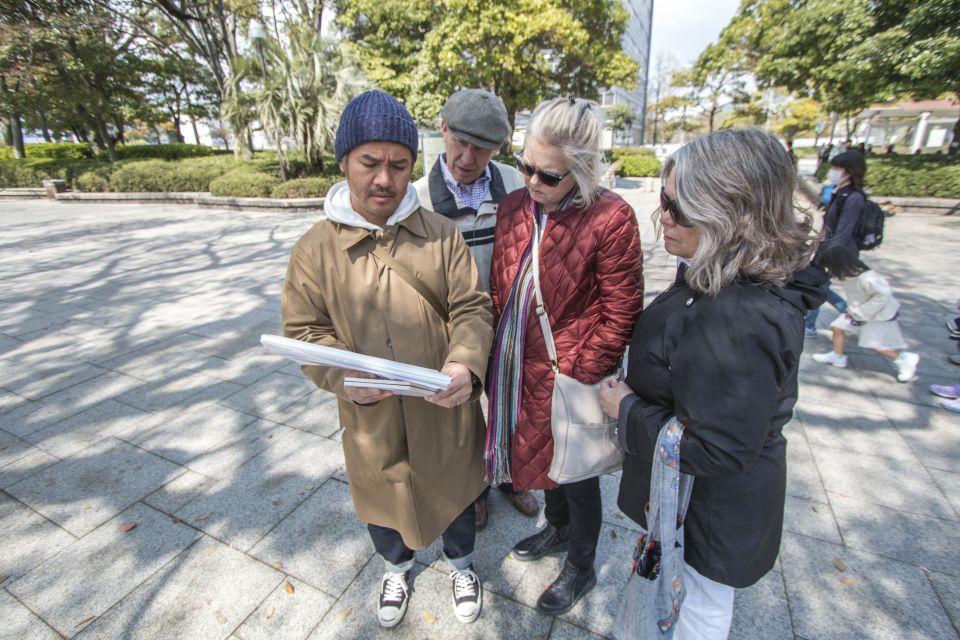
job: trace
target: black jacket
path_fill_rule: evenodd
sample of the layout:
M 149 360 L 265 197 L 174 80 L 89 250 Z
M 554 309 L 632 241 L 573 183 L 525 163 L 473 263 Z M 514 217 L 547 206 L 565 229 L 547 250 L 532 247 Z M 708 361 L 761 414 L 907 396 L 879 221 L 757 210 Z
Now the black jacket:
M 821 253 L 832 246 L 839 245 L 844 246 L 853 251 L 855 255 L 859 255 L 857 234 L 865 206 L 865 198 L 862 191 L 854 189 L 852 185 L 847 185 L 834 191 L 824 217 L 823 230 L 823 240 L 817 253 Z
M 714 297 L 699 295 L 684 282 L 682 267 L 672 287 L 657 297 L 636 323 L 630 347 L 627 383 L 637 394 L 625 397 L 620 408 L 621 439 L 626 451 L 618 502 L 622 512 L 645 527 L 644 507 L 649 498 L 651 462 L 659 429 L 674 413 L 686 428 L 680 445 L 681 471 L 696 476 L 685 527 L 685 561 L 704 576 L 721 583 L 742 589 L 756 582 L 773 567 L 780 544 L 786 484 L 786 441 L 780 429 L 790 420 L 797 397 L 797 370 L 804 339 L 803 313 L 824 302 L 826 277 L 822 269 L 812 266 L 798 273 L 784 289 L 740 281 L 725 287 Z

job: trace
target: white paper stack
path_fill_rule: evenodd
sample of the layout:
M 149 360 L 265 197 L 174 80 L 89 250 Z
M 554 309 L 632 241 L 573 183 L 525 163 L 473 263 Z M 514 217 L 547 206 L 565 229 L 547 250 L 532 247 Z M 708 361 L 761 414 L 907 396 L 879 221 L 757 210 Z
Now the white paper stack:
M 300 364 L 330 366 L 366 372 L 377 376 L 381 380 L 358 378 L 352 378 L 350 386 L 364 386 L 372 388 L 387 388 L 373 385 L 393 382 L 398 394 L 407 395 L 421 395 L 418 391 L 428 391 L 424 395 L 430 395 L 434 392 L 446 389 L 451 381 L 449 376 L 436 370 L 397 362 L 392 360 L 370 356 L 273 335 L 263 334 L 261 338 L 261 344 L 268 349 Z M 407 384 L 397 386 L 396 381 Z M 404 389 L 411 392 L 404 394 Z

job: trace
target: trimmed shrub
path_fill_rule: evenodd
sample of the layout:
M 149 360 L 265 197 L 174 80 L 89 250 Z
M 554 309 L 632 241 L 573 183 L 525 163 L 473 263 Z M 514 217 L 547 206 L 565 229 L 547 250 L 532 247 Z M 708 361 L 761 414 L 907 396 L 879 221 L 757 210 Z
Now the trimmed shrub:
M 115 171 L 110 178 L 111 187 L 113 191 L 124 192 L 160 192 L 167 191 L 167 179 L 171 171 L 171 164 L 161 160 L 150 160 L 146 161 L 138 161 L 126 163 Z
M 620 160 L 628 156 L 643 156 L 652 158 L 656 157 L 655 150 L 643 147 L 618 147 L 606 151 L 607 160 L 612 162 L 613 161 Z
M 210 184 L 210 193 L 215 196 L 242 197 L 270 197 L 274 188 L 280 184 L 279 178 L 273 175 L 252 171 L 245 167 L 231 171 L 213 180 Z
M 146 144 L 117 146 L 115 149 L 118 159 L 157 159 L 172 160 L 208 156 L 212 155 L 213 151 L 210 147 L 203 145 L 172 143 L 174 144 Z M 106 157 L 106 151 L 102 150 L 101 155 Z
M 865 188 L 872 198 L 885 196 L 898 197 L 929 197 L 960 198 L 960 158 L 935 154 L 917 155 L 871 155 L 866 156 L 867 168 L 865 179 Z M 830 166 L 829 162 L 823 162 L 814 176 L 821 182 L 824 181 Z
M 86 192 L 107 192 L 111 190 L 110 179 L 111 175 L 116 167 L 108 163 L 102 163 L 102 166 L 96 167 L 79 174 L 70 186 L 73 189 Z
M 38 143 L 25 145 L 26 159 L 47 159 L 78 160 L 94 157 L 91 143 L 69 143 Z M 0 159 L 14 159 L 13 147 L 0 147 Z
M 27 158 L 22 160 L 0 159 L 0 188 L 14 188 L 18 187 L 33 188 L 42 187 L 42 180 L 56 178 L 65 180 L 69 187 L 73 187 L 74 180 L 84 172 L 104 166 L 104 164 L 94 160 L 33 159 Z
M 617 175 L 631 177 L 654 177 L 659 176 L 661 167 L 660 161 L 655 157 L 651 157 L 647 155 L 627 155 L 620 158 L 623 164 Z
M 341 179 L 334 176 L 326 176 L 324 177 L 311 177 L 295 179 L 281 183 L 274 188 L 270 197 L 281 199 L 292 198 L 316 198 L 325 197 L 330 188 Z

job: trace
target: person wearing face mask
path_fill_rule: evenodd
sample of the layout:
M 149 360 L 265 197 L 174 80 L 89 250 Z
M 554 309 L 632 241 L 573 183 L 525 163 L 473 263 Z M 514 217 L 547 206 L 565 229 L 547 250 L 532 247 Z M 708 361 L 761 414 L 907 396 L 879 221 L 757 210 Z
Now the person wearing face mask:
M 866 163 L 863 155 L 858 150 L 848 150 L 833 157 L 830 161 L 831 167 L 827 175 L 828 180 L 834 187 L 824 217 L 821 243 L 817 256 L 836 246 L 841 246 L 853 253 L 854 257 L 859 257 L 859 249 L 856 233 L 861 221 L 866 200 L 862 190 L 866 171 Z M 805 318 L 805 336 L 810 337 L 817 337 L 816 325 L 819 314 L 819 308 L 811 310 Z M 839 313 L 844 313 L 847 307 L 846 303 L 841 296 L 829 289 L 827 300 Z

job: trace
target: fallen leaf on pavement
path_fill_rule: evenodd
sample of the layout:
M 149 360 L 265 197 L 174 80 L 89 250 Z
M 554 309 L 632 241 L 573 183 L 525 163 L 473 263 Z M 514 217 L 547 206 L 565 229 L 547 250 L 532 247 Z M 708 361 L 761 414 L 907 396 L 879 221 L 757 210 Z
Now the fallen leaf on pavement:
M 811 510 L 814 512 L 819 513 L 816 507 L 811 507 Z
M 94 619 L 96 617 L 95 616 L 91 614 L 87 614 L 89 615 L 84 616 L 77 624 L 75 628 L 80 626 Z
M 846 585 L 851 585 L 856 584 L 857 580 L 853 578 L 848 576 L 843 576 L 838 580 L 842 583 Z
M 125 533 L 131 531 L 139 525 L 135 522 L 121 522 L 118 527 L 118 531 Z
M 278 506 L 282 504 L 283 502 L 283 500 L 279 498 L 272 501 L 272 503 L 273 505 Z
M 282 562 L 278 561 L 275 561 L 272 566 L 277 570 L 281 570 L 284 566 Z
M 610 532 L 610 536 L 612 539 L 616 539 L 617 538 L 617 534 L 615 530 L 611 529 Z
M 838 557 L 834 557 L 832 561 L 833 564 L 838 571 L 843 572 L 846 570 L 845 565 L 842 559 Z
M 265 618 L 267 619 L 271 619 L 274 615 L 276 611 L 274 607 L 271 607 L 266 610 L 265 614 Z
M 303 536 L 305 532 L 305 528 L 303 527 L 301 527 L 298 531 L 298 535 L 301 536 Z
M 341 622 L 345 620 L 349 617 L 352 612 L 352 607 L 348 607 L 341 611 L 337 616 L 337 622 Z
M 178 517 L 172 517 L 171 521 L 173 525 L 174 524 L 178 524 L 182 522 L 181 521 Z
M 284 586 L 285 591 L 289 594 L 293 594 L 295 590 L 294 586 L 288 581 L 287 581 Z
M 197 521 L 203 521 L 207 519 L 214 514 L 212 513 L 214 512 L 206 512 L 194 518 Z
M 421 612 L 424 619 L 428 624 L 435 624 L 437 620 L 432 614 L 425 610 L 421 608 Z

